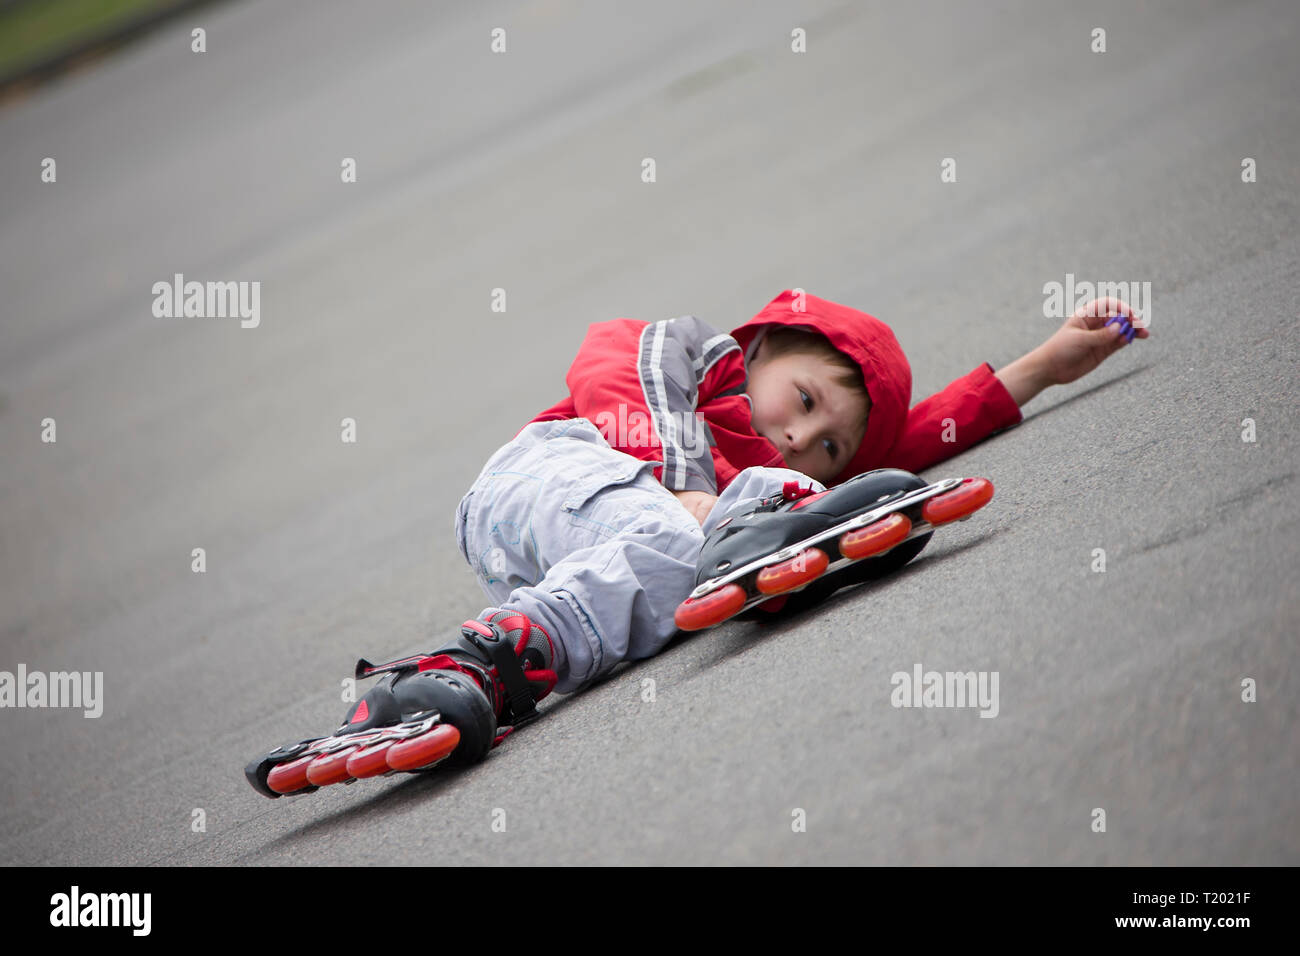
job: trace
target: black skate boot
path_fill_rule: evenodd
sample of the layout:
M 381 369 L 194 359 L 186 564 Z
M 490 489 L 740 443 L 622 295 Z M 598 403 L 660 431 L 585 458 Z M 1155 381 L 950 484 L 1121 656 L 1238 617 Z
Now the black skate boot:
M 411 772 L 431 769 L 445 760 L 450 765 L 467 765 L 481 760 L 511 732 L 536 717 L 535 703 L 549 694 L 556 684 L 553 643 L 544 629 L 517 611 L 493 610 L 480 619 L 465 621 L 458 638 L 433 652 L 376 666 L 363 659 L 356 666 L 356 679 L 382 675 L 380 682 L 351 707 L 335 734 L 282 747 L 250 763 L 244 773 L 255 790 L 269 797 L 313 791 L 321 786 L 400 771 Z
M 824 492 L 815 493 L 796 482 L 786 482 L 782 493 L 724 518 L 706 540 L 700 554 L 695 591 L 676 609 L 675 622 L 682 631 L 709 628 L 757 605 L 764 611 L 782 610 L 789 596 L 808 587 L 809 597 L 798 602 L 801 608 L 848 584 L 889 573 L 907 563 L 924 548 L 936 526 L 968 517 L 992 499 L 993 486 L 984 478 L 950 479 L 933 485 L 902 469 L 878 469 L 858 476 Z

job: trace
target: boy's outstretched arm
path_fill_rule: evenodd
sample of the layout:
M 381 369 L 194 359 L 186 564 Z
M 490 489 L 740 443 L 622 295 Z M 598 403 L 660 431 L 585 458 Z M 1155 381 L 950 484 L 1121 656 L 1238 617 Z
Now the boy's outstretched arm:
M 960 453 L 993 434 L 1022 421 L 1021 407 L 1049 385 L 1069 383 L 1089 372 L 1135 337 L 1150 337 L 1144 321 L 1125 302 L 1109 297 L 1094 300 L 1079 309 L 1045 342 L 998 372 L 987 362 L 910 408 L 906 425 L 887 457 L 886 465 L 918 473 Z M 1110 320 L 1112 314 L 1125 318 Z
M 1089 302 L 1076 311 L 1059 330 L 1038 347 L 995 373 L 1017 404 L 1021 407 L 1049 385 L 1070 383 L 1090 372 L 1134 338 L 1148 338 L 1151 334 L 1142 324 L 1142 319 L 1122 300 L 1106 297 Z M 1113 316 L 1120 316 L 1119 321 L 1107 321 Z

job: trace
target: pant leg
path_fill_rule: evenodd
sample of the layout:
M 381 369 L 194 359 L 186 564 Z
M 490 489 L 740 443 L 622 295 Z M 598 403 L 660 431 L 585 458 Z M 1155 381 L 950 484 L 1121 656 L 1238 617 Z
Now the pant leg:
M 610 448 L 596 427 L 584 419 L 532 424 L 492 457 L 457 510 L 457 542 L 493 606 L 518 610 L 546 628 L 556 646 L 557 692 L 570 692 L 610 671 L 620 661 L 644 658 L 658 652 L 677 631 L 672 614 L 694 586 L 698 555 L 706 534 L 731 509 L 777 492 L 786 480 L 812 481 L 789 469 L 757 468 L 743 470 L 719 499 L 703 528 L 653 476 L 654 462 L 645 462 Z
M 620 661 L 648 656 L 658 651 L 675 632 L 671 614 L 692 586 L 703 531 L 682 505 L 652 476 L 655 465 L 611 449 L 595 425 L 584 419 L 532 424 L 491 458 L 457 510 L 457 541 L 492 606 L 520 611 L 547 629 L 556 647 L 557 692 L 570 692 L 608 672 Z

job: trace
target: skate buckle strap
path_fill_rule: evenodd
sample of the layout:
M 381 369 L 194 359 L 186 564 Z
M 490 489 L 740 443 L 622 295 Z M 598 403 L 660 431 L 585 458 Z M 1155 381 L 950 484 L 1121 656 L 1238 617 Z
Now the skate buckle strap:
M 359 680 L 383 673 L 394 672 L 417 669 L 423 660 L 427 660 L 430 655 L 420 654 L 384 664 L 376 665 L 363 658 L 358 660 L 355 670 L 355 679 Z
M 525 677 L 523 668 L 514 648 L 509 644 L 499 626 L 489 625 L 492 634 L 484 634 L 481 630 L 467 626 L 462 629 L 462 634 L 471 640 L 482 651 L 486 654 L 496 669 L 497 675 L 505 689 L 511 725 L 520 726 L 538 717 L 531 687 Z

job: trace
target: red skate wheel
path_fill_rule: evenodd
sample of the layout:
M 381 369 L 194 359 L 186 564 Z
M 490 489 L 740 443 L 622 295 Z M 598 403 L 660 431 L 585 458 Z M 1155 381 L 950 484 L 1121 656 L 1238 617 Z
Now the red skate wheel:
M 441 724 L 418 736 L 394 744 L 387 750 L 387 764 L 390 769 L 397 771 L 408 771 L 420 769 L 434 764 L 451 755 L 460 742 L 460 733 L 455 726 L 448 724 Z
M 824 573 L 829 564 L 829 558 L 826 553 L 817 548 L 807 548 L 793 558 L 765 568 L 757 576 L 756 587 L 761 593 L 771 595 L 781 594 L 799 587 L 815 579 Z
M 347 769 L 347 763 L 350 757 L 359 749 L 354 747 L 344 750 L 320 755 L 308 764 L 306 771 L 308 781 L 315 786 L 324 786 L 344 781 L 351 777 Z
M 739 584 L 731 583 L 703 597 L 696 599 L 689 598 L 680 604 L 675 613 L 675 622 L 678 628 L 684 631 L 701 630 L 723 622 L 740 611 L 747 601 L 746 592 Z
M 841 553 L 844 557 L 856 560 L 880 555 L 904 541 L 911 530 L 911 521 L 904 514 L 895 512 L 865 527 L 846 533 L 840 538 L 839 547 Z
M 985 478 L 966 478 L 958 487 L 953 490 L 926 500 L 922 506 L 922 518 L 932 525 L 940 525 L 964 518 L 986 505 L 993 498 L 994 490 L 993 485 Z
M 383 774 L 390 770 L 386 759 L 387 751 L 394 745 L 394 741 L 388 740 L 375 745 L 352 752 L 347 761 L 346 766 L 347 771 L 350 776 L 358 779 L 367 778 Z
M 307 777 L 307 768 L 316 755 L 309 755 L 277 765 L 270 770 L 267 779 L 267 784 L 270 789 L 280 794 L 292 794 L 311 786 L 310 782 Z

